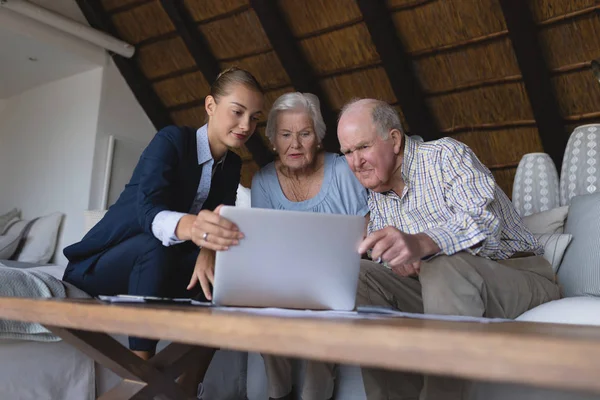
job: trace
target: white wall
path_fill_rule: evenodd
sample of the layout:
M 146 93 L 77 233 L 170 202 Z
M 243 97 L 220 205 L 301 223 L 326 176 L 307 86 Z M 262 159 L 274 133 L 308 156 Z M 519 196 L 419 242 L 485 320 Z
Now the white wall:
M 89 205 L 94 148 L 97 130 L 101 96 L 103 68 L 98 68 L 91 71 L 49 83 L 5 100 L 4 108 L 0 113 L 0 211 L 16 207 L 21 208 L 25 219 L 37 217 L 56 211 L 66 214 L 63 224 L 63 231 L 58 243 L 55 261 L 60 264 L 66 264 L 62 251 L 63 247 L 80 239 L 83 231 L 83 212 Z
M 109 136 L 113 135 L 118 141 L 125 142 L 132 148 L 145 148 L 156 132 L 151 122 L 137 101 L 111 58 L 104 70 L 102 90 L 102 94 L 94 156 L 93 172 L 90 193 L 89 209 L 101 209 L 102 194 L 105 182 L 104 176 L 106 165 Z M 130 166 L 113 165 L 113 171 L 121 167 L 130 170 Z

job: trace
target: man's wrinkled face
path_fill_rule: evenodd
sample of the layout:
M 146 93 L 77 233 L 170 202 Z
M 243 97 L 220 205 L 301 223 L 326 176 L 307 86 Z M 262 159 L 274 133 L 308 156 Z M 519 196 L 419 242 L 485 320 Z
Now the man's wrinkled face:
M 397 153 L 400 149 L 394 150 L 399 146 L 391 135 L 388 139 L 382 139 L 372 121 L 371 110 L 367 106 L 354 110 L 348 110 L 341 118 L 338 125 L 338 137 L 342 152 L 345 156 L 349 166 L 363 186 L 376 192 L 385 192 L 392 189 L 392 178 L 397 166 Z

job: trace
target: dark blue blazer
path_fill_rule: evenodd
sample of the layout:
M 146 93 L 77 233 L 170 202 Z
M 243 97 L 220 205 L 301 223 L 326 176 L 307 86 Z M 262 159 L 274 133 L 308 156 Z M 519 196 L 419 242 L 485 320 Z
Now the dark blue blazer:
M 77 273 L 83 274 L 94 265 L 104 252 L 116 245 L 143 232 L 152 235 L 151 225 L 154 218 L 159 212 L 166 210 L 188 213 L 197 193 L 203 167 L 198 164 L 196 130 L 188 127 L 168 126 L 159 131 L 143 152 L 130 180 L 114 205 L 111 206 L 105 215 L 84 237 L 81 241 L 65 248 L 63 252 L 69 261 L 67 272 L 77 268 Z M 202 208 L 212 210 L 220 204 L 234 205 L 241 172 L 241 159 L 236 153 L 229 152 L 223 164 L 217 167 L 213 176 L 209 195 Z

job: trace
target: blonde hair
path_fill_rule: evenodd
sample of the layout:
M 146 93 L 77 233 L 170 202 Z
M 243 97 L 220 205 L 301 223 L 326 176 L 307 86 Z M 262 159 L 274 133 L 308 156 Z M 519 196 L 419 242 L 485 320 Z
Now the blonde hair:
M 243 84 L 248 88 L 264 95 L 264 92 L 257 80 L 250 72 L 236 67 L 229 67 L 221 72 L 211 86 L 209 94 L 214 98 L 216 102 L 222 97 L 227 95 L 230 93 L 231 87 L 237 84 Z

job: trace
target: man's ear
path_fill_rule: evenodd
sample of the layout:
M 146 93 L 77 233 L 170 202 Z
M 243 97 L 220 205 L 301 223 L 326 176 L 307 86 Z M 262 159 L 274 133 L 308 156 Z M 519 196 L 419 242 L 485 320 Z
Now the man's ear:
M 215 111 L 216 103 L 214 97 L 210 95 L 207 95 L 205 99 L 205 110 L 208 116 L 213 116 L 213 115 Z
M 393 146 L 394 154 L 398 155 L 400 153 L 402 146 L 404 138 L 404 135 L 397 129 L 392 129 L 389 134 L 391 139 L 393 140 Z

